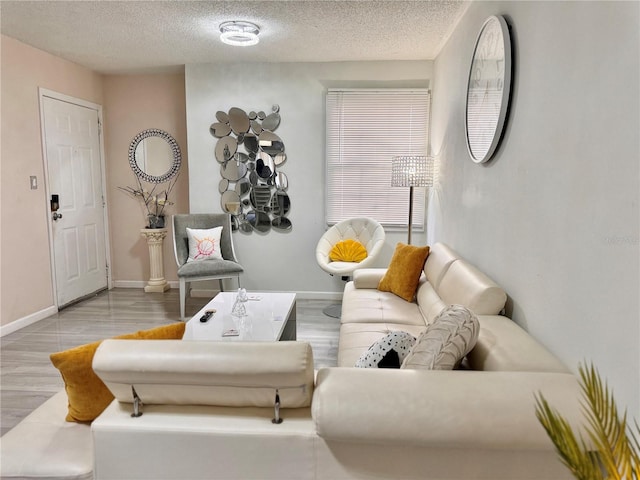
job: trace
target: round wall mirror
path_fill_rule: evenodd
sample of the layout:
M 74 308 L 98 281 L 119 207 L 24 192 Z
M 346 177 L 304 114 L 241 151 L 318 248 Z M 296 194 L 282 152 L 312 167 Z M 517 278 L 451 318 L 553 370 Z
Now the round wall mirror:
M 468 82 L 466 108 L 466 133 L 468 150 L 473 161 L 477 163 L 483 163 L 489 160 L 495 152 L 501 137 L 508 109 L 511 80 L 511 48 L 509 30 L 506 22 L 502 16 L 491 16 L 486 20 L 480 31 L 473 54 Z
M 134 137 L 129 147 L 129 163 L 136 176 L 145 181 L 152 183 L 161 183 L 169 180 L 178 174 L 181 163 L 181 151 L 175 139 L 168 133 L 158 129 L 149 129 L 141 132 Z

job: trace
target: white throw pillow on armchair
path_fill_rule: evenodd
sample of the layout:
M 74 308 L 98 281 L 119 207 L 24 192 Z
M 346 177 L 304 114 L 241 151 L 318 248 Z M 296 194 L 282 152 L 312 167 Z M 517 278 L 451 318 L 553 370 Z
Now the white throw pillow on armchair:
M 189 250 L 188 262 L 213 259 L 223 259 L 220 246 L 220 240 L 223 226 L 207 229 L 196 229 L 186 228 Z
M 466 307 L 459 305 L 451 305 L 442 311 L 419 337 L 400 368 L 407 369 L 451 370 L 457 367 L 464 358 L 473 348 L 477 342 L 479 331 L 479 322 L 477 316 Z

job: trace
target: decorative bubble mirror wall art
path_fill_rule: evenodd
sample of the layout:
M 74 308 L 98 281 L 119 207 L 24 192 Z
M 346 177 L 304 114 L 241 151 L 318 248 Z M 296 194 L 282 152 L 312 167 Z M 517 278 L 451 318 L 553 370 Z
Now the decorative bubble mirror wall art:
M 271 113 L 267 115 L 264 111 L 246 113 L 243 109 L 233 107 L 227 112 L 220 111 L 216 112 L 216 121 L 210 127 L 210 133 L 217 141 L 214 152 L 215 158 L 220 165 L 221 179 L 218 185 L 218 190 L 221 195 L 221 206 L 223 211 L 232 215 L 234 228 L 246 233 L 257 232 L 266 233 L 273 229 L 281 231 L 289 231 L 292 227 L 291 221 L 287 218 L 291 205 L 288 193 L 288 177 L 279 169 L 287 160 L 283 141 L 275 132 L 281 121 L 278 105 L 273 105 Z

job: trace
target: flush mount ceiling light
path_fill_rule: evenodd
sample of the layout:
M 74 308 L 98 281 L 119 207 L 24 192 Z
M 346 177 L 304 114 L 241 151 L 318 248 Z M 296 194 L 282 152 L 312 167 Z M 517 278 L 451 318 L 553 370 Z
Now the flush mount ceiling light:
M 259 27 L 251 22 L 243 21 L 227 21 L 220 24 L 220 38 L 223 43 L 236 46 L 249 46 L 257 44 L 259 41 L 258 35 L 260 31 Z

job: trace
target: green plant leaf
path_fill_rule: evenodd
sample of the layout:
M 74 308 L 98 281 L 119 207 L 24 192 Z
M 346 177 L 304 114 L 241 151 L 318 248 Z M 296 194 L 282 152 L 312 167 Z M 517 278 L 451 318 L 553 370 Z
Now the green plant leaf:
M 585 366 L 579 364 L 579 381 L 583 397 L 582 407 L 586 422 L 585 430 L 590 444 L 586 442 L 582 436 L 577 437 L 569 424 L 557 411 L 551 408 L 540 392 L 536 397 L 536 415 L 556 448 L 561 460 L 578 480 L 640 480 L 640 429 L 635 422 L 637 436 L 627 425 L 626 411 L 619 415 L 612 391 L 603 383 L 599 374 L 593 365 Z
M 545 430 L 553 443 L 562 461 L 576 478 L 580 480 L 605 480 L 597 466 L 597 459 L 586 449 L 583 441 L 579 441 L 568 422 L 554 409 L 550 406 L 541 393 L 536 396 L 536 415 Z

